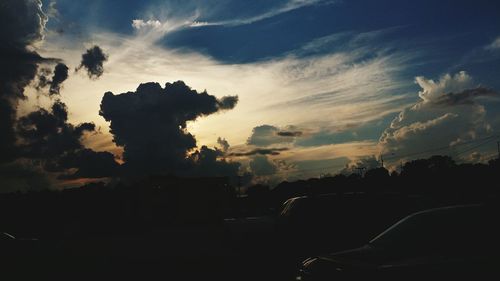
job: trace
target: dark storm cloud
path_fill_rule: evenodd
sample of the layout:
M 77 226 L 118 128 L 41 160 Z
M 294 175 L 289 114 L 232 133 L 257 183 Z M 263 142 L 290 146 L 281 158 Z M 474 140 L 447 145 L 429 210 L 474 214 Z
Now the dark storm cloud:
M 220 109 L 225 110 L 233 109 L 236 105 L 238 101 L 238 96 L 224 96 L 226 97 L 222 97 L 218 102 L 218 105 Z
M 68 116 L 67 105 L 57 100 L 52 106 L 50 111 L 44 109 L 40 109 L 20 118 L 17 126 L 18 136 L 21 143 L 20 148 L 20 156 L 26 159 L 41 161 L 43 168 L 49 172 L 60 172 L 64 174 L 58 178 L 65 179 L 110 177 L 117 175 L 119 165 L 114 159 L 113 153 L 105 152 L 96 152 L 90 149 L 85 148 L 81 142 L 82 138 L 86 132 L 95 132 L 95 125 L 92 123 L 82 123 L 76 126 L 67 122 Z M 65 173 L 69 169 L 76 169 L 75 173 L 69 174 Z
M 231 156 L 235 156 L 239 157 L 243 156 L 262 155 L 279 155 L 280 153 L 281 152 L 289 150 L 289 148 L 259 148 L 244 152 L 235 152 L 228 155 Z
M 68 77 L 68 67 L 63 63 L 59 63 L 55 66 L 54 73 L 52 79 L 49 84 L 50 86 L 49 94 L 52 95 L 59 95 L 61 85 Z
M 116 162 L 113 154 L 108 152 L 97 152 L 90 149 L 81 149 L 81 150 L 69 152 L 60 158 L 58 162 L 61 168 L 66 169 L 74 168 L 78 170 L 71 174 L 63 174 L 58 178 L 65 179 L 90 178 L 100 178 L 114 176 L 118 174 L 120 165 Z
M 297 137 L 302 136 L 302 132 L 300 131 L 280 131 L 276 134 L 279 136 L 286 137 Z
M 66 106 L 58 100 L 51 106 L 50 110 L 40 109 L 17 119 L 17 109 L 19 101 L 26 99 L 24 92 L 25 87 L 29 85 L 38 74 L 38 80 L 35 86 L 38 90 L 48 86 L 50 95 L 58 95 L 61 85 L 68 77 L 68 67 L 56 59 L 50 59 L 44 58 L 37 54 L 32 46 L 43 38 L 43 32 L 47 19 L 41 8 L 41 0 L 2 0 L 0 7 L 0 37 L 2 41 L 0 48 L 0 184 L 2 192 L 21 190 L 44 189 L 50 186 L 47 172 L 62 172 L 70 165 L 66 162 L 60 163 L 62 155 L 68 157 L 72 154 L 82 156 L 83 160 L 92 159 L 96 160 L 94 164 L 89 164 L 85 167 L 75 167 L 80 174 L 91 174 L 88 167 L 94 166 L 99 167 L 99 163 L 105 158 L 109 160 L 109 156 L 103 157 L 99 152 L 97 157 L 89 157 L 93 152 L 89 151 L 81 152 L 83 148 L 81 139 L 85 132 L 95 131 L 95 125 L 91 123 L 85 123 L 75 126 L 67 122 L 68 114 Z M 41 63 L 46 64 L 57 64 L 53 72 L 47 68 L 38 69 Z
M 81 63 L 76 70 L 80 70 L 81 68 L 85 68 L 89 77 L 89 78 L 96 79 L 100 77 L 104 72 L 104 68 L 103 63 L 108 60 L 108 55 L 104 53 L 104 52 L 99 46 L 95 45 L 89 49 L 83 54 L 82 53 L 82 58 Z
M 434 101 L 435 104 L 453 106 L 453 105 L 466 104 L 471 105 L 476 103 L 475 98 L 484 97 L 496 97 L 496 98 L 500 97 L 497 92 L 492 89 L 481 87 L 472 89 L 468 89 L 458 93 L 451 93 L 445 94 L 441 96 Z
M 205 92 L 199 93 L 189 87 L 182 81 L 172 83 L 167 83 L 163 89 L 158 83 L 147 83 L 139 85 L 135 92 L 129 92 L 116 95 L 110 92 L 105 93 L 101 101 L 100 114 L 110 125 L 113 141 L 124 148 L 123 158 L 127 170 L 140 174 L 160 172 L 174 172 L 184 169 L 188 169 L 192 164 L 187 157 L 189 152 L 196 148 L 196 138 L 186 130 L 186 122 L 195 120 L 199 117 L 209 115 L 228 108 L 228 97 L 219 99 Z M 233 99 L 229 104 L 233 107 L 238 99 Z
M 42 32 L 47 19 L 41 9 L 41 1 L 33 0 L 2 0 L 0 7 L 0 37 L 2 41 L 0 48 L 0 59 L 1 63 L 0 74 L 0 163 L 13 160 L 17 156 L 17 151 L 15 145 L 16 138 L 14 128 L 18 101 L 25 98 L 24 93 L 24 89 L 31 81 L 35 76 L 37 69 L 38 63 L 44 60 L 34 51 L 28 50 L 28 46 L 43 38 Z
M 0 7 L 0 36 L 3 40 L 3 47 L 19 49 L 23 49 L 28 45 L 43 38 L 43 29 L 47 20 L 46 16 L 41 9 L 42 2 L 39 0 L 2 0 Z
M 85 132 L 90 132 L 95 130 L 95 125 L 91 123 L 83 123 L 77 126 L 67 123 L 68 114 L 66 105 L 60 101 L 56 101 L 52 106 L 51 111 L 40 109 L 20 118 L 18 122 L 17 129 L 21 142 L 20 149 L 21 147 L 23 157 L 48 159 L 59 156 L 68 151 L 72 151 L 83 148 L 80 140 Z

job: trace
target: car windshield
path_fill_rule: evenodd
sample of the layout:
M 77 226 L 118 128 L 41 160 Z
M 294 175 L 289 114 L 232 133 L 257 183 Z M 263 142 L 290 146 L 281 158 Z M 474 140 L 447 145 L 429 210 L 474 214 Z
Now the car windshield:
M 422 251 L 446 249 L 454 248 L 475 247 L 488 243 L 493 233 L 488 229 L 489 221 L 479 207 L 453 207 L 418 213 L 410 216 L 402 220 L 372 240 L 369 244 L 375 247 L 382 247 L 388 249 L 407 251 L 410 250 Z

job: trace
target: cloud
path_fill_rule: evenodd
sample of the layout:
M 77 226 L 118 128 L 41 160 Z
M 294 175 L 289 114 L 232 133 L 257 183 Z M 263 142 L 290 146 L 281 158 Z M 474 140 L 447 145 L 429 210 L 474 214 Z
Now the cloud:
M 49 91 L 50 95 L 59 95 L 61 85 L 68 77 L 68 68 L 65 64 L 61 63 L 59 63 L 55 66 L 54 73 L 52 79 L 49 83 L 50 87 Z
M 278 167 L 271 161 L 270 161 L 266 155 L 256 155 L 251 158 L 251 159 L 249 163 L 249 167 L 250 167 L 252 173 L 257 176 L 269 176 L 274 174 L 278 171 Z
M 34 86 L 37 91 L 42 91 L 42 89 L 48 86 L 51 81 L 49 77 L 52 73 L 52 70 L 46 67 L 43 67 L 39 69 L 36 77 L 36 83 Z
M 197 20 L 194 21 L 188 25 L 191 27 L 200 27 L 214 25 L 209 22 L 205 21 L 195 21 Z
M 356 159 L 347 164 L 345 168 L 340 171 L 341 174 L 350 175 L 348 174 L 358 173 L 362 173 L 373 169 L 380 168 L 382 164 L 381 163 L 377 158 L 373 156 L 368 156 L 370 157 L 365 157 L 358 159 Z
M 410 87 L 397 76 L 404 72 L 403 64 L 411 65 L 410 59 L 415 54 L 387 54 L 383 51 L 356 46 L 350 46 L 351 51 L 341 51 L 320 56 L 314 56 L 302 58 L 290 58 L 282 63 L 281 78 L 289 83 L 273 95 L 273 102 L 267 102 L 261 112 L 272 111 L 275 116 L 275 123 L 292 123 L 302 127 L 310 125 L 317 127 L 330 127 L 334 118 L 336 128 L 352 124 L 363 124 L 381 119 L 388 115 L 398 111 L 407 106 L 410 101 L 408 93 Z M 288 85 L 296 87 L 294 89 L 288 89 Z M 329 115 L 333 118 L 324 118 Z M 289 90 L 288 94 L 284 94 Z
M 48 18 L 52 19 L 59 20 L 60 16 L 61 16 L 59 11 L 58 10 L 56 6 L 57 6 L 57 1 L 53 0 L 52 0 L 49 3 L 48 7 L 46 10 L 46 14 Z
M 289 148 L 257 148 L 248 151 L 238 152 L 233 152 L 228 155 L 228 156 L 232 156 L 239 157 L 244 156 L 263 155 L 279 155 L 281 152 L 289 150 Z
M 257 14 L 251 16 L 235 18 L 226 20 L 209 22 L 211 21 L 203 21 L 193 20 L 190 25 L 191 27 L 210 26 L 220 25 L 225 26 L 235 26 L 251 24 L 256 22 L 277 16 L 281 14 L 309 6 L 317 5 L 322 4 L 331 4 L 337 1 L 313 0 L 288 0 L 282 4 Z
M 61 155 L 68 151 L 71 151 L 83 148 L 80 140 L 85 132 L 91 132 L 95 130 L 95 125 L 91 123 L 82 123 L 77 126 L 67 123 L 68 114 L 66 105 L 60 101 L 56 101 L 52 106 L 51 111 L 48 111 L 42 108 L 19 118 L 17 125 L 17 130 L 20 141 L 20 147 L 22 151 L 21 156 L 28 158 L 47 159 L 52 159 Z
M 68 113 L 66 105 L 56 100 L 49 111 L 42 108 L 19 118 L 16 129 L 18 133 L 20 154 L 20 158 L 33 161 L 38 161 L 45 172 L 56 173 L 61 173 L 59 179 L 95 178 L 116 176 L 120 165 L 114 160 L 114 155 L 108 152 L 96 152 L 83 146 L 82 139 L 86 132 L 95 132 L 95 125 L 92 123 L 82 123 L 75 126 L 67 122 L 68 118 Z M 70 170 L 74 170 L 74 172 L 67 172 Z
M 26 98 L 24 94 L 24 89 L 33 79 L 36 74 L 38 63 L 45 60 L 34 51 L 27 48 L 35 44 L 43 38 L 43 31 L 47 18 L 41 8 L 41 1 L 31 0 L 4 0 L 0 6 L 0 38 L 2 38 L 2 46 L 0 46 L 0 60 L 2 63 L 0 70 L 0 163 L 11 161 L 16 157 L 17 151 L 15 144 L 16 140 L 14 128 L 17 108 L 19 100 Z
M 82 59 L 80 64 L 76 70 L 79 70 L 84 67 L 87 71 L 89 78 L 96 79 L 100 77 L 104 72 L 104 65 L 103 67 L 104 62 L 108 60 L 108 55 L 104 53 L 104 52 L 99 46 L 95 45 L 90 48 L 82 55 Z
M 295 138 L 301 136 L 303 132 L 297 131 L 292 131 L 287 129 L 294 129 L 294 126 L 290 126 L 282 130 L 277 127 L 270 125 L 262 125 L 253 128 L 251 136 L 247 140 L 247 144 L 251 145 L 260 146 L 267 146 L 275 144 L 283 144 L 290 143 L 294 142 Z
M 113 142 L 124 149 L 123 158 L 126 167 L 129 171 L 140 174 L 167 172 L 178 172 L 189 167 L 188 153 L 196 148 L 196 138 L 186 130 L 187 122 L 234 107 L 238 99 L 232 98 L 233 102 L 229 105 L 225 101 L 227 97 L 219 99 L 205 92 L 199 93 L 189 87 L 182 81 L 167 83 L 163 89 L 158 83 L 145 83 L 140 85 L 135 92 L 129 92 L 116 95 L 110 92 L 106 92 L 101 100 L 100 113 L 106 121 L 110 122 L 110 131 L 113 136 Z M 208 153 L 208 148 L 198 154 Z
M 225 139 L 220 137 L 217 139 L 217 143 L 220 147 L 222 151 L 223 152 L 227 152 L 230 146 L 229 142 Z
M 286 137 L 298 137 L 302 136 L 303 133 L 300 131 L 281 131 L 277 132 L 278 137 L 279 136 Z
M 434 101 L 435 104 L 446 105 L 450 106 L 464 104 L 474 104 L 476 98 L 485 97 L 498 98 L 498 93 L 492 89 L 481 87 L 471 89 L 467 89 L 457 93 L 450 93 L 442 95 Z
M 500 37 L 499 37 L 495 39 L 492 43 L 485 47 L 488 50 L 496 50 L 500 49 Z
M 25 49 L 25 47 L 43 39 L 43 30 L 47 21 L 47 17 L 42 10 L 42 1 L 38 0 L 3 0 L 0 9 L 0 36 L 3 40 L 5 42 L 3 48 Z
M 68 72 L 69 68 L 63 63 L 59 62 L 55 66 L 53 71 L 45 66 L 38 69 L 38 73 L 37 73 L 35 81 L 34 86 L 37 91 L 42 92 L 49 85 L 48 95 L 51 96 L 55 95 L 59 95 L 62 84 L 68 77 Z
M 113 154 L 105 151 L 103 152 L 97 152 L 90 149 L 80 149 L 82 150 L 72 151 L 62 156 L 58 162 L 59 166 L 64 169 L 76 169 L 76 171 L 72 173 L 66 173 L 59 176 L 60 179 L 96 178 L 110 177 L 119 175 L 119 171 L 120 165 L 116 162 Z
M 158 28 L 162 26 L 162 23 L 158 20 L 149 20 L 145 21 L 141 19 L 134 19 L 132 22 L 132 26 L 133 28 L 138 30 L 146 28 Z
M 206 146 L 202 146 L 201 148 L 190 155 L 188 159 L 190 161 L 190 165 L 189 169 L 182 171 L 177 172 L 182 175 L 190 176 L 227 177 L 233 177 L 237 176 L 240 168 L 241 163 L 235 162 L 230 162 L 221 157 L 223 156 L 223 152 L 219 150 L 215 149 L 211 149 Z
M 49 177 L 47 173 L 60 169 L 58 161 L 62 155 L 82 149 L 81 139 L 85 132 L 94 131 L 95 127 L 92 123 L 83 123 L 77 126 L 68 123 L 68 112 L 65 104 L 58 100 L 51 106 L 50 111 L 42 108 L 24 115 L 17 119 L 19 101 L 27 99 L 25 89 L 37 75 L 39 64 L 43 63 L 56 64 L 52 77 L 48 78 L 52 71 L 47 68 L 42 68 L 39 73 L 36 88 L 40 89 L 49 86 L 49 95 L 58 95 L 62 84 L 68 78 L 68 67 L 57 59 L 48 59 L 41 56 L 35 51 L 38 43 L 44 38 L 43 32 L 47 19 L 41 8 L 42 2 L 35 0 L 4 0 L 0 6 L 0 37 L 3 43 L 0 49 L 0 60 L 2 64 L 0 71 L 0 182 L 3 192 L 22 190 L 44 189 L 50 187 Z
M 471 88 L 473 83 L 472 79 L 465 71 L 461 71 L 453 76 L 446 74 L 437 82 L 431 79 L 426 79 L 425 77 L 419 76 L 415 78 L 416 82 L 422 89 L 418 94 L 421 99 L 425 102 L 435 101 L 436 99 L 441 98 L 445 94 L 458 92 L 465 89 Z
M 232 109 L 235 107 L 238 102 L 238 96 L 225 96 L 218 100 L 218 107 L 223 110 L 227 110 Z
M 379 141 L 379 146 L 382 154 L 388 154 L 392 160 L 410 157 L 424 158 L 436 153 L 454 154 L 456 145 L 461 143 L 474 141 L 496 133 L 490 123 L 495 118 L 493 113 L 487 114 L 485 104 L 488 101 L 483 98 L 498 99 L 498 94 L 493 90 L 475 86 L 471 77 L 465 72 L 461 72 L 455 75 L 445 74 L 438 82 L 418 76 L 415 80 L 422 89 L 419 93 L 420 100 L 412 106 L 405 109 L 392 121 L 390 125 L 383 133 Z M 439 151 L 432 151 L 437 148 L 443 148 Z

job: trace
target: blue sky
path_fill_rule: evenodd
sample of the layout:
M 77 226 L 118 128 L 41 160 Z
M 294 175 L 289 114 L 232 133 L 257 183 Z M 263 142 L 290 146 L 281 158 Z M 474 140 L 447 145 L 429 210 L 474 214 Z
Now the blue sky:
M 98 44 L 109 52 L 108 74 L 86 86 L 87 96 L 77 94 L 84 82 L 70 79 L 65 87 L 67 103 L 74 106 L 73 120 L 91 119 L 103 127 L 103 135 L 88 140 L 88 145 L 98 148 L 114 149 L 107 130 L 108 124 L 97 115 L 99 101 L 105 91 L 119 93 L 134 89 L 140 82 L 183 80 L 194 88 L 218 95 L 237 94 L 240 98 L 240 104 L 230 112 L 199 119 L 187 127 L 196 136 L 199 144 L 215 145 L 218 137 L 227 138 L 233 151 L 244 151 L 254 148 L 247 141 L 259 125 L 275 126 L 274 133 L 292 128 L 302 133 L 290 139 L 277 138 L 271 144 L 288 148 L 286 152 L 266 157 L 279 173 L 289 176 L 308 165 L 316 167 L 321 163 L 352 164 L 385 153 L 404 156 L 433 146 L 454 145 L 475 141 L 498 133 L 498 103 L 495 95 L 489 93 L 468 102 L 468 108 L 462 104 L 444 108 L 429 105 L 429 101 L 436 101 L 435 96 L 486 87 L 496 93 L 500 86 L 500 5 L 494 1 L 428 1 L 364 0 L 198 1 L 56 0 L 46 0 L 43 5 L 50 18 L 47 26 L 48 34 L 41 49 L 48 55 L 57 54 L 70 64 L 78 60 L 77 52 L 92 44 Z M 253 158 L 245 157 L 232 160 L 250 164 Z M 491 153 L 490 148 L 476 152 L 487 158 Z M 316 169 L 313 173 L 333 171 Z
M 167 46 L 182 49 L 190 49 L 205 53 L 219 60 L 229 62 L 247 62 L 266 59 L 284 55 L 315 39 L 342 32 L 366 32 L 391 28 L 398 28 L 382 40 L 391 40 L 397 43 L 394 48 L 418 48 L 428 52 L 429 59 L 437 56 L 444 62 L 436 62 L 445 70 L 447 65 L 459 60 L 468 52 L 492 42 L 498 35 L 500 20 L 498 16 L 498 4 L 493 1 L 313 1 L 295 1 L 309 3 L 286 12 L 275 11 L 294 1 L 125 1 L 111 0 L 69 1 L 59 0 L 56 5 L 62 20 L 49 22 L 49 27 L 59 26 L 67 29 L 68 23 L 75 24 L 79 29 L 89 33 L 102 29 L 130 35 L 134 31 L 130 24 L 132 19 L 167 19 L 171 17 L 185 17 L 200 13 L 195 20 L 201 22 L 222 23 L 226 20 L 227 24 L 205 26 L 181 29 L 166 36 L 157 43 Z M 253 18 L 254 22 L 238 23 Z M 267 13 L 270 17 L 258 18 Z

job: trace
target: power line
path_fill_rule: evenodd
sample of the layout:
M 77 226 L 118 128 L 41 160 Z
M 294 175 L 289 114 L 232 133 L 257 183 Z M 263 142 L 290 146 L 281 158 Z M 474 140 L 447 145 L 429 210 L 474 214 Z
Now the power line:
M 386 157 L 385 156 L 385 160 L 390 159 L 397 159 L 414 156 L 443 150 L 447 149 L 447 150 L 451 149 L 455 147 L 467 145 L 481 141 L 492 139 L 499 136 L 493 135 L 491 136 L 480 139 L 475 140 L 461 143 L 457 144 L 453 147 L 448 146 L 450 145 L 430 149 L 421 151 L 414 152 L 406 154 L 400 155 L 397 154 Z
M 455 156 L 458 156 L 465 153 L 473 150 L 480 147 L 485 145 L 496 139 L 493 138 L 491 139 L 489 139 L 477 145 L 456 153 Z

